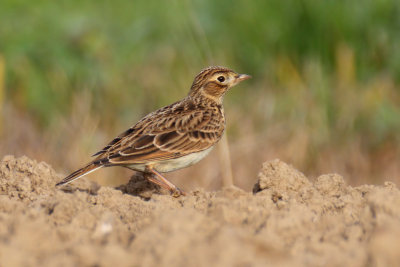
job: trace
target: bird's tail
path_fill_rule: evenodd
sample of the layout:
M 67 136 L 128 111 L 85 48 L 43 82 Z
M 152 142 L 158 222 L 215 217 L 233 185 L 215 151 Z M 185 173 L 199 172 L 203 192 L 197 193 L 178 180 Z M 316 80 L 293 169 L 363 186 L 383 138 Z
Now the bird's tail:
M 92 163 L 91 163 L 86 166 L 77 170 L 66 177 L 55 185 L 58 186 L 64 185 L 69 183 L 98 169 L 104 166 L 100 165 L 99 165 Z

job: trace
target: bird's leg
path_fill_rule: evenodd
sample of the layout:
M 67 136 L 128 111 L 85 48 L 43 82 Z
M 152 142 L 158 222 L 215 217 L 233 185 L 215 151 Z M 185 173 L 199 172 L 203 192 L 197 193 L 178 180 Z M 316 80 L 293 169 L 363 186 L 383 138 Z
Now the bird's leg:
M 174 197 L 178 197 L 181 195 L 186 195 L 186 193 L 185 193 L 173 184 L 170 182 L 157 171 L 154 169 L 150 167 L 146 167 L 146 173 L 153 174 L 151 177 L 150 175 L 146 177 L 149 181 L 162 187 L 170 191 L 171 193 Z
M 168 187 L 157 179 L 157 178 L 154 177 L 154 174 L 150 173 L 144 173 L 144 176 L 148 181 L 168 190 L 169 190 L 169 187 Z

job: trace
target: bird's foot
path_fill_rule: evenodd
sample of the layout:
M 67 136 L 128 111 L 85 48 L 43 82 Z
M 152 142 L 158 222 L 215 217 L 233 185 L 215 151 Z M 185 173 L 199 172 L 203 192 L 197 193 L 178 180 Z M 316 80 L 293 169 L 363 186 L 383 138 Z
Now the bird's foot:
M 180 197 L 181 196 L 186 196 L 187 194 L 183 191 L 177 187 L 174 188 L 170 190 L 172 196 L 176 198 Z

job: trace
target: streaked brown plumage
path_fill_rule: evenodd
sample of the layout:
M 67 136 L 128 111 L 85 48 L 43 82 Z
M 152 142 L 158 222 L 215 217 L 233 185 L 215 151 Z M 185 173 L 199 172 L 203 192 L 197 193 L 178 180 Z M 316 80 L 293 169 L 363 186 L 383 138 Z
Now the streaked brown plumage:
M 205 157 L 222 136 L 225 128 L 225 118 L 222 103 L 223 97 L 228 89 L 242 81 L 250 78 L 250 75 L 240 74 L 223 67 L 208 67 L 200 72 L 195 78 L 188 96 L 180 101 L 150 113 L 126 131 L 117 137 L 101 150 L 95 154 L 96 158 L 84 167 L 72 173 L 56 185 L 64 185 L 102 167 L 117 166 L 122 166 L 138 171 L 143 172 L 150 181 L 170 190 L 175 196 L 183 194 L 178 188 L 164 178 L 160 173 L 172 171 L 192 165 Z

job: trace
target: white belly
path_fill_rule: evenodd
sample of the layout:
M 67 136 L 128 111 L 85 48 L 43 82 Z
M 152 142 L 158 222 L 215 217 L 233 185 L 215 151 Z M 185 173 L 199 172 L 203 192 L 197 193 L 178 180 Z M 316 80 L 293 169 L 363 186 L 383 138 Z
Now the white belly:
M 180 158 L 164 160 L 152 163 L 153 168 L 162 173 L 165 172 L 169 172 L 188 167 L 198 162 L 202 159 L 209 154 L 209 152 L 214 148 L 212 147 L 211 147 L 207 149 L 196 153 L 192 153 L 188 155 L 180 157 Z M 128 167 L 134 170 L 141 171 L 143 172 L 145 170 L 146 166 L 145 164 L 133 164 Z

